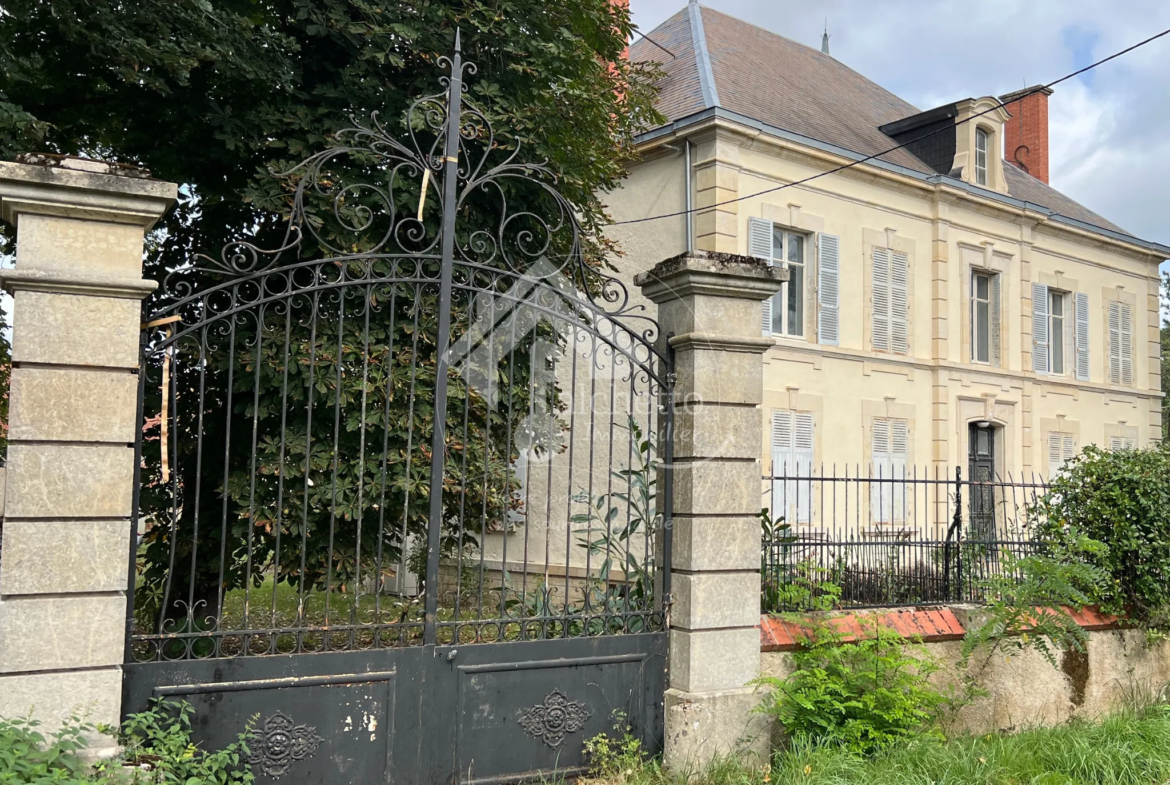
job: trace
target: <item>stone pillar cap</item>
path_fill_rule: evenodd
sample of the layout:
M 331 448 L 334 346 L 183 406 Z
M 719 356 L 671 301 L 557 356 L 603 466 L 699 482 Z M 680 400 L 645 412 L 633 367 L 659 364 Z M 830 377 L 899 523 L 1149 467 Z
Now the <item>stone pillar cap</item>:
M 690 295 L 702 295 L 762 300 L 776 293 L 789 276 L 788 270 L 770 265 L 761 259 L 733 254 L 703 251 L 692 251 L 662 261 L 648 271 L 635 276 L 634 281 L 652 302 L 661 303 Z
M 15 226 L 22 214 L 46 215 L 139 225 L 148 230 L 173 204 L 177 194 L 177 184 L 153 179 L 144 170 L 93 160 L 44 155 L 24 155 L 22 159 L 36 163 L 0 162 L 0 217 Z

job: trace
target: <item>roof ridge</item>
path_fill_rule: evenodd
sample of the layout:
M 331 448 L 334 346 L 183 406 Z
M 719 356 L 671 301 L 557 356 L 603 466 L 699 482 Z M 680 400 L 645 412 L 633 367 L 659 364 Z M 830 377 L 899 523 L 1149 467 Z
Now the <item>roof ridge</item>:
M 691 0 L 688 4 L 689 25 L 695 56 L 703 102 L 706 108 L 716 107 L 720 105 L 719 98 L 710 56 L 707 47 L 706 37 L 702 17 L 702 8 L 698 3 Z

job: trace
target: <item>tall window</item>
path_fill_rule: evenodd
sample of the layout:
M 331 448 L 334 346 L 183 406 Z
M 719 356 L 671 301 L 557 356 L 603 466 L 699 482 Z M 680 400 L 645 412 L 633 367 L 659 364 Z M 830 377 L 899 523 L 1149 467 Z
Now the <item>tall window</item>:
M 971 287 L 971 362 L 999 365 L 1000 318 L 1000 299 L 999 292 L 1000 284 L 998 274 L 972 270 Z
M 1071 292 L 1054 290 L 1042 283 L 1034 282 L 1032 286 L 1032 370 L 1040 374 L 1060 374 L 1075 375 L 1076 379 L 1086 381 L 1090 378 L 1089 337 L 1090 332 L 1088 296 L 1085 292 Z
M 976 128 L 975 151 L 975 170 L 976 184 L 986 186 L 988 181 L 988 135 L 986 131 L 981 128 Z
M 1065 305 L 1066 293 L 1050 289 L 1049 294 L 1049 363 L 1050 373 L 1059 375 L 1065 373 L 1065 329 L 1066 325 L 1065 312 Z
M 779 292 L 764 303 L 764 327 L 766 333 L 799 337 L 804 337 L 806 260 L 808 241 L 806 235 L 786 230 L 766 220 L 751 218 L 749 222 L 749 255 L 768 260 L 774 266 L 785 267 L 789 272 L 789 278 L 782 286 Z

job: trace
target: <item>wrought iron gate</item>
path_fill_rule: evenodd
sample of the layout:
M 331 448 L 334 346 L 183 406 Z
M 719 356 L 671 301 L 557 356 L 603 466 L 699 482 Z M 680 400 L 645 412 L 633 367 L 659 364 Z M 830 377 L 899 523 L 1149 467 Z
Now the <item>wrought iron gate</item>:
M 661 743 L 670 554 L 672 359 L 657 348 L 657 328 L 618 281 L 585 262 L 576 216 L 541 166 L 520 162 L 518 145 L 494 136 L 487 118 L 463 97 L 464 64 L 456 46 L 443 93 L 416 101 L 398 135 L 375 117 L 288 174 L 293 203 L 285 241 L 269 252 L 244 239 L 169 274 L 143 333 L 139 459 L 123 713 L 139 712 L 154 698 L 188 701 L 200 743 L 216 748 L 246 731 L 257 780 L 297 783 L 501 781 L 582 767 L 582 741 L 625 721 L 652 751 Z

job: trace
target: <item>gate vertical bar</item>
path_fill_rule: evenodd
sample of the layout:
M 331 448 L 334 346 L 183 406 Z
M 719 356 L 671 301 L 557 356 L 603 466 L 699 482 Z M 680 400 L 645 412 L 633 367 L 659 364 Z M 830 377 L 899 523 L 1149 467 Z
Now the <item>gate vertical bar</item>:
M 674 411 L 676 378 L 675 365 L 675 349 L 669 345 L 669 341 L 675 334 L 671 333 L 666 336 L 667 365 L 664 377 L 668 385 L 664 397 L 664 418 L 662 454 L 663 458 L 663 494 L 662 511 L 663 515 L 662 558 L 662 607 L 666 628 L 670 627 L 672 580 L 671 576 L 673 567 L 672 552 L 674 478 Z
M 462 83 L 462 63 L 459 31 L 457 29 L 448 88 L 448 110 L 446 136 L 444 142 L 444 174 L 438 331 L 436 349 L 436 371 L 432 452 L 430 478 L 427 558 L 425 596 L 424 644 L 433 645 L 438 640 L 436 632 L 440 535 L 445 454 L 445 425 L 447 410 L 447 397 L 454 243 Z

